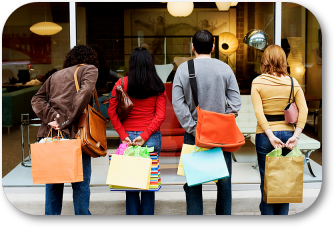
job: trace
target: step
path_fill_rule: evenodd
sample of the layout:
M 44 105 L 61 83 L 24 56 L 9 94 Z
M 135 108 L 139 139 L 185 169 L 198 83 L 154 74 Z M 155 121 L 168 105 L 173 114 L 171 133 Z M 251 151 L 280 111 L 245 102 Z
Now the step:
M 45 187 L 3 187 L 8 200 L 19 210 L 28 214 L 37 215 L 44 215 L 45 191 Z M 99 186 L 95 187 L 91 187 L 90 210 L 93 215 L 125 215 L 125 194 L 123 191 L 119 192 L 110 192 L 107 186 Z M 182 185 L 163 185 L 160 191 L 155 194 L 155 215 L 186 215 L 186 210 L 185 193 L 183 192 Z M 261 193 L 258 185 L 232 185 L 232 215 L 259 215 L 259 205 Z M 290 214 L 300 213 L 312 205 L 320 193 L 321 183 L 304 184 L 304 193 L 303 203 L 297 204 L 290 204 Z M 204 215 L 215 215 L 216 193 L 214 185 L 207 185 L 203 187 Z M 65 187 L 64 191 L 62 215 L 74 215 L 72 199 L 72 191 L 71 187 Z

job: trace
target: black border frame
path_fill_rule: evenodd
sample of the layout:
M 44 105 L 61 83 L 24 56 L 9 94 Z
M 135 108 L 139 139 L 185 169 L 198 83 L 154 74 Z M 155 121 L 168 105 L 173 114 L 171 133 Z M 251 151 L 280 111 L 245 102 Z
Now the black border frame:
M 323 172 L 322 179 L 322 185 L 319 196 L 314 203 L 306 210 L 298 214 L 286 216 L 281 215 L 271 216 L 258 216 L 244 215 L 241 217 L 237 215 L 231 216 L 187 216 L 173 215 L 165 216 L 161 215 L 149 216 L 132 216 L 131 220 L 119 215 L 114 215 L 76 216 L 58 216 L 30 215 L 22 212 L 17 209 L 8 201 L 1 183 L 0 190 L 0 198 L 8 214 L 17 220 L 28 226 L 43 227 L 73 226 L 82 227 L 102 227 L 106 226 L 111 227 L 178 227 L 182 226 L 187 227 L 291 227 L 304 226 L 318 219 L 327 209 L 333 197 L 334 179 L 334 168 L 330 165 L 334 160 L 334 155 L 330 152 L 334 145 L 333 136 L 331 131 L 334 127 L 331 117 L 334 113 L 333 98 L 334 92 L 333 88 L 334 82 L 331 77 L 334 73 L 333 57 L 334 53 L 334 43 L 333 28 L 327 16 L 320 8 L 308 1 L 304 0 L 292 0 L 291 2 L 297 3 L 309 9 L 317 18 L 321 27 L 323 34 L 323 52 L 322 64 L 323 70 L 322 79 L 323 88 L 322 92 L 323 96 L 323 124 L 323 139 L 322 168 Z M 27 0 L 16 5 L 8 12 L 1 25 L 1 32 L 7 19 L 13 11 L 22 5 L 34 2 L 68 2 L 70 1 L 54 0 L 45 1 L 37 0 Z M 278 2 L 264 0 L 250 1 L 242 0 L 238 2 Z M 97 2 L 118 2 L 123 0 L 100 0 Z M 143 0 L 146 2 L 159 2 L 155 0 Z M 82 0 L 79 2 L 94 2 L 92 1 Z M 126 0 L 122 2 L 135 2 Z M 195 0 L 194 2 L 203 2 L 201 1 Z

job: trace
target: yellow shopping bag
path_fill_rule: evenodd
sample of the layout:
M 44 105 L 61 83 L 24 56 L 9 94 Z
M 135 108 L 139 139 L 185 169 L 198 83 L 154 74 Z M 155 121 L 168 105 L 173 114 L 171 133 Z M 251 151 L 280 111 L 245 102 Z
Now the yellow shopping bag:
M 107 185 L 120 186 L 133 188 L 144 189 L 146 190 L 149 189 L 152 161 L 150 158 L 135 157 L 123 155 L 112 155 L 110 161 L 108 174 L 106 182 Z

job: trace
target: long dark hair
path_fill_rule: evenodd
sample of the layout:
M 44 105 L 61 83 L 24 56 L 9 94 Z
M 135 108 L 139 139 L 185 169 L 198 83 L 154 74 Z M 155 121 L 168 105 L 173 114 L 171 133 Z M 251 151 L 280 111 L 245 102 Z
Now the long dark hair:
M 137 47 L 139 48 L 134 49 L 131 54 L 129 60 L 128 83 L 127 93 L 131 97 L 140 99 L 144 99 L 149 97 L 159 95 L 157 94 L 162 93 L 166 90 L 162 81 L 159 77 L 157 73 L 150 53 L 147 49 L 142 47 Z
M 84 63 L 88 64 L 93 65 L 97 68 L 99 67 L 98 62 L 97 52 L 90 47 L 85 45 L 76 45 L 76 46 L 72 48 L 66 56 L 66 57 L 64 61 L 63 68 L 67 68 L 72 66 Z

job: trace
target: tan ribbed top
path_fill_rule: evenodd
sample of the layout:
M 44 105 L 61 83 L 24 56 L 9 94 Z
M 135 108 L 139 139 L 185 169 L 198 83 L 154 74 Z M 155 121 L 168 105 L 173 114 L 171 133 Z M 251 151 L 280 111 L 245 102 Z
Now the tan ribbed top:
M 285 121 L 272 121 L 268 122 L 265 115 L 284 115 L 284 108 L 287 106 L 291 89 L 291 81 L 290 77 L 279 77 L 267 74 L 262 74 L 255 78 L 252 83 L 251 96 L 257 120 L 257 128 L 256 133 L 262 133 L 269 128 L 273 131 L 294 131 L 294 127 L 293 124 L 286 124 Z M 308 110 L 304 94 L 302 89 L 297 80 L 293 78 L 294 84 L 294 89 L 295 101 L 299 111 L 299 115 L 297 125 L 297 127 L 304 128 L 307 118 Z

